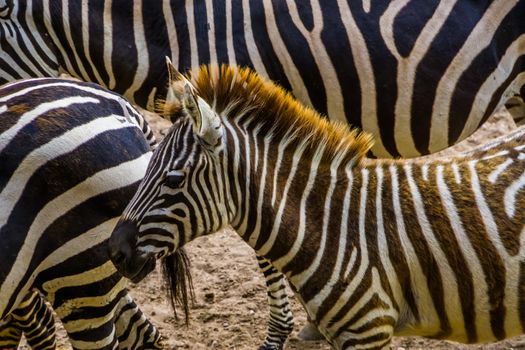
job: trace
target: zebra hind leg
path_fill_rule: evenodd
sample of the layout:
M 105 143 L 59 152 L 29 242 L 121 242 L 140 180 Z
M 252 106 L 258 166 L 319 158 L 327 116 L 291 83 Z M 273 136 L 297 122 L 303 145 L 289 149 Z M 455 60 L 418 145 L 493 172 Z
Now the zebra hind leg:
M 259 350 L 277 350 L 282 349 L 287 338 L 292 331 L 294 326 L 292 313 L 290 307 L 290 305 L 286 291 L 286 287 L 283 275 L 274 268 L 268 261 L 261 257 L 257 256 L 259 266 L 265 277 L 267 287 L 268 299 L 270 310 L 270 317 L 266 339 L 263 344 L 259 348 Z
M 55 321 L 50 307 L 44 301 L 42 295 L 37 292 L 30 292 L 17 308 L 8 317 L 5 324 L 0 323 L 0 349 L 16 349 L 20 340 L 22 333 L 25 335 L 28 345 L 34 350 L 50 350 L 56 348 L 56 342 Z
M 0 349 L 13 350 L 17 349 L 21 339 L 23 333 L 21 329 L 12 322 L 12 316 L 8 314 L 4 319 L 0 320 Z
M 138 350 L 147 349 L 163 349 L 160 334 L 156 328 L 146 317 L 125 289 L 124 294 L 120 297 L 119 304 L 116 311 L 115 327 L 120 349 L 134 349 Z

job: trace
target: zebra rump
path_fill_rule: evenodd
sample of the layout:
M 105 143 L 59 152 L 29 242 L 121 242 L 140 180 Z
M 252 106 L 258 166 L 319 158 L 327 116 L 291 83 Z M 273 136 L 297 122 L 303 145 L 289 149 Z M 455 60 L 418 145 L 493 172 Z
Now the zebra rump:
M 58 79 L 29 79 L 8 84 L 0 87 L 0 242 L 0 318 L 8 321 L 12 314 L 22 318 L 31 319 L 30 311 L 20 308 L 25 297 L 34 290 L 38 290 L 51 304 L 64 325 L 74 349 L 161 349 L 159 332 L 146 318 L 127 292 L 127 281 L 114 267 L 107 255 L 107 239 L 120 214 L 135 191 L 145 171 L 155 141 L 151 130 L 140 114 L 120 96 L 94 84 Z M 183 272 L 187 259 L 181 251 L 166 261 Z M 24 333 L 40 326 L 35 317 L 33 322 L 25 325 Z M 7 335 L 14 323 L 8 324 L 3 329 Z M 177 302 L 186 299 L 173 294 Z M 177 265 L 178 258 L 184 260 Z M 47 330 L 54 332 L 51 325 Z

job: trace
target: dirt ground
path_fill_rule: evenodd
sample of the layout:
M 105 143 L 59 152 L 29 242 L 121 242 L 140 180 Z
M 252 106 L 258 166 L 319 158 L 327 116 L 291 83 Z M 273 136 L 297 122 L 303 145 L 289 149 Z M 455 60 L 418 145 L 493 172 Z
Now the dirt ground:
M 231 230 L 225 230 L 217 234 L 199 239 L 186 246 L 192 265 L 192 270 L 196 296 L 196 302 L 191 311 L 190 323 L 187 327 L 182 319 L 176 320 L 168 303 L 159 272 L 155 271 L 139 284 L 130 286 L 131 293 L 144 311 L 159 329 L 163 336 L 166 349 L 230 349 L 234 350 L 255 349 L 264 339 L 268 313 L 264 280 L 258 269 L 253 251 Z M 462 345 L 445 341 L 434 341 L 418 337 L 404 338 L 395 338 L 391 348 L 396 350 L 413 349 L 525 349 L 525 336 L 489 345 Z M 447 154 L 467 149 L 507 132 L 515 127 L 513 122 L 506 112 L 500 112 L 491 118 L 490 122 L 470 138 L 466 140 L 452 150 L 446 150 Z M 304 342 L 297 339 L 297 333 L 305 323 L 307 317 L 294 297 L 290 293 L 296 325 L 285 349 L 330 349 L 325 342 Z M 151 119 L 152 125 L 161 135 L 166 132 L 167 122 Z M 60 331 L 60 349 L 70 349 L 63 331 Z

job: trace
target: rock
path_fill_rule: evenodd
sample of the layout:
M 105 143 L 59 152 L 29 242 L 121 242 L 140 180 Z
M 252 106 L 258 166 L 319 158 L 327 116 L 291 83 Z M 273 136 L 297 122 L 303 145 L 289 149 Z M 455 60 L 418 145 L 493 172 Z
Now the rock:
M 213 303 L 214 302 L 214 298 L 215 296 L 213 292 L 207 292 L 209 293 L 205 293 L 204 298 L 205 296 L 205 301 L 209 303 Z

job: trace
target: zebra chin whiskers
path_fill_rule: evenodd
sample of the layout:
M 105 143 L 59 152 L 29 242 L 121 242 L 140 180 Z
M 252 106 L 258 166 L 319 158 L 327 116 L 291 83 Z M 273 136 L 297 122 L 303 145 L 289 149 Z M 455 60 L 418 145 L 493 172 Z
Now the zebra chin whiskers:
M 191 266 L 189 258 L 183 248 L 180 248 L 172 254 L 165 256 L 162 265 L 163 276 L 168 294 L 175 316 L 177 318 L 177 306 L 182 307 L 185 317 L 186 324 L 189 324 L 190 303 L 192 305 L 195 301 L 195 296 L 191 273 Z

